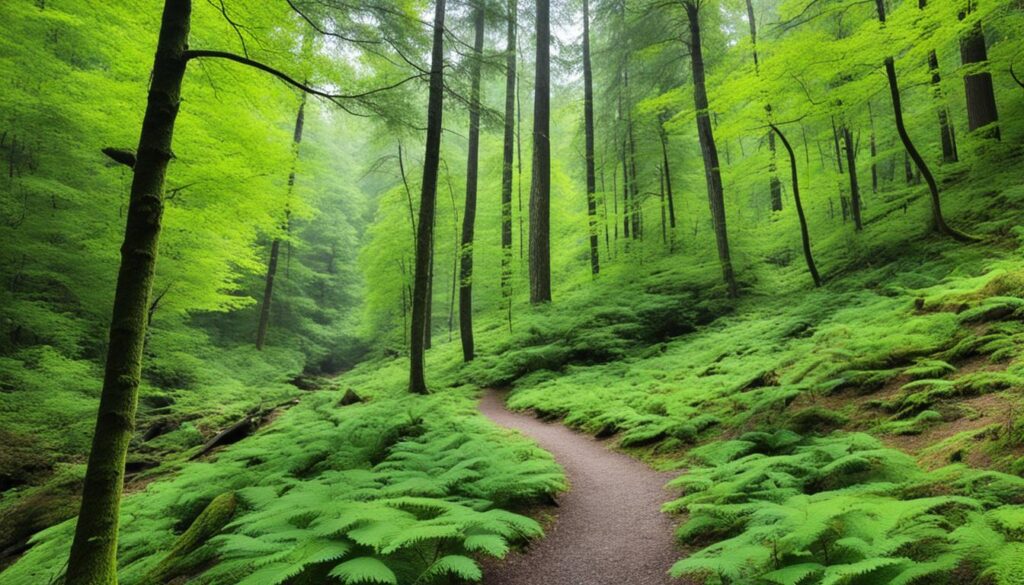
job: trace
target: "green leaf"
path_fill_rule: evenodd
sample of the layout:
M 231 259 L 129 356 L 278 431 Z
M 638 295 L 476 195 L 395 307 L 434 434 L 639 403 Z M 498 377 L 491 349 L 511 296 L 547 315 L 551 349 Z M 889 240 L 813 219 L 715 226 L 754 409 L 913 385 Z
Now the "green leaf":
M 460 555 L 448 555 L 437 560 L 425 571 L 421 577 L 434 578 L 447 574 L 454 575 L 466 580 L 473 581 L 480 581 L 482 578 L 482 573 L 479 567 L 475 561 L 468 557 Z
M 362 583 L 377 583 L 389 585 L 398 585 L 397 577 L 393 571 L 379 559 L 372 557 L 357 557 L 337 565 L 328 574 L 338 578 L 347 585 Z
M 494 534 L 476 534 L 467 536 L 463 544 L 468 551 L 475 552 L 482 552 L 497 558 L 503 558 L 507 553 L 509 549 L 507 542 L 501 536 Z
M 817 563 L 804 563 L 800 564 L 788 566 L 766 574 L 762 576 L 763 579 L 779 585 L 797 585 L 806 579 L 811 575 L 822 571 L 825 567 Z

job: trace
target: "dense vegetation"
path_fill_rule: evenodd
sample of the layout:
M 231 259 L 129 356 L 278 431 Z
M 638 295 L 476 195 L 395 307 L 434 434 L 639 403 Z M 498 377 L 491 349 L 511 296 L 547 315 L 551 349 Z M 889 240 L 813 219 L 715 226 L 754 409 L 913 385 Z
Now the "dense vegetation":
M 1024 8 L 1017 1 L 695 0 L 358 0 L 101 2 L 9 0 L 0 9 L 0 477 L 0 584 L 446 583 L 482 580 L 481 563 L 542 537 L 552 495 L 569 488 L 559 464 L 527 438 L 499 429 L 475 411 L 480 388 L 510 389 L 508 405 L 578 428 L 678 476 L 669 485 L 681 548 L 672 576 L 707 584 L 1019 584 L 1024 573 L 1024 163 Z

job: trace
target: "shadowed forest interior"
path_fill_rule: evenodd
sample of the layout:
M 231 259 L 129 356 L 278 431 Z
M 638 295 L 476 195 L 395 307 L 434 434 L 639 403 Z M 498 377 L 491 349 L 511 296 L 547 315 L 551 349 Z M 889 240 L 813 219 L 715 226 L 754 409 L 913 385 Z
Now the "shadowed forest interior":
M 624 584 L 737 585 L 1024 585 L 1024 1 L 1014 0 L 2 0 L 0 9 L 0 585 Z

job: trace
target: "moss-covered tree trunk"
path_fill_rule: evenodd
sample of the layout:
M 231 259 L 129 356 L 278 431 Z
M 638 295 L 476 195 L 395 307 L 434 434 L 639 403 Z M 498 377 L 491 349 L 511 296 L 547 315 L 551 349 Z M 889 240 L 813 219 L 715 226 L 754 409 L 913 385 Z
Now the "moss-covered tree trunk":
M 428 289 L 439 164 L 443 116 L 444 66 L 444 41 L 445 0 L 436 0 L 433 32 L 432 53 L 428 103 L 428 119 L 420 209 L 417 234 L 414 285 L 412 299 L 412 319 L 410 337 L 410 392 L 424 394 L 428 392 L 425 376 L 425 327 L 429 308 Z
M 533 130 L 533 167 L 530 197 L 530 214 L 529 271 L 532 304 L 551 302 L 550 246 L 550 41 L 550 9 L 549 0 L 536 0 L 536 71 Z
M 1001 136 L 997 125 L 998 115 L 991 72 L 986 71 L 965 73 L 964 81 L 969 132 L 974 132 L 980 128 L 986 128 L 987 135 L 998 140 Z M 980 22 L 976 22 L 960 41 L 961 63 L 966 67 L 984 65 L 988 62 L 986 42 L 983 29 Z
M 82 504 L 71 549 L 65 581 L 66 585 L 113 585 L 117 583 L 117 565 L 118 515 L 123 486 L 126 453 L 133 433 L 148 308 L 156 262 L 161 224 L 166 169 L 172 157 L 172 138 L 180 101 L 180 91 L 187 64 L 186 52 L 190 25 L 191 0 L 166 0 L 164 7 L 146 108 L 139 140 L 111 321 L 104 378 L 95 430 L 84 483 Z
M 600 273 L 599 251 L 599 240 L 597 219 L 595 153 L 595 140 L 593 94 L 593 79 L 591 63 L 590 36 L 590 21 L 589 0 L 583 0 L 583 48 L 584 97 L 586 180 L 588 221 L 590 248 L 591 271 L 594 276 Z
M 460 261 L 459 310 L 460 335 L 464 361 L 468 362 L 473 360 L 475 353 L 473 333 L 472 307 L 473 252 L 477 197 L 479 158 L 481 63 L 483 57 L 484 27 L 485 14 L 483 2 L 476 2 L 473 9 L 474 33 L 474 43 L 470 74 L 471 78 L 468 150 L 465 205 L 463 220 Z
M 690 34 L 690 50 L 698 135 L 704 163 L 710 208 L 718 253 L 724 280 L 729 297 L 739 296 L 731 259 L 727 231 L 723 189 L 718 154 L 712 128 L 705 82 L 705 70 L 701 42 L 701 28 L 699 18 L 699 7 L 696 0 L 689 0 L 683 4 L 688 18 Z

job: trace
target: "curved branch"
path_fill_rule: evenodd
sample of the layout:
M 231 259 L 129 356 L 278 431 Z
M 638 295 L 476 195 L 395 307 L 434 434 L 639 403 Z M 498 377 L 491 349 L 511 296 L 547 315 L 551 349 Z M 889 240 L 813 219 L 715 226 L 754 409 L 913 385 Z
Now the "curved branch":
M 186 50 L 183 55 L 186 61 L 199 58 L 219 58 L 228 60 L 252 67 L 273 75 L 288 84 L 306 93 L 327 99 L 336 103 L 340 100 L 359 99 L 396 88 L 414 79 L 424 78 L 423 73 L 410 76 L 390 85 L 355 94 L 332 94 L 309 86 L 294 79 L 285 73 L 260 62 L 242 56 L 227 52 L 207 50 Z
M 1016 74 L 1013 67 L 1012 61 L 1009 67 L 1009 72 L 1014 81 L 1021 87 L 1024 88 L 1024 83 Z

